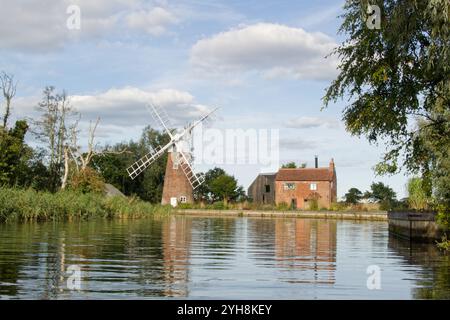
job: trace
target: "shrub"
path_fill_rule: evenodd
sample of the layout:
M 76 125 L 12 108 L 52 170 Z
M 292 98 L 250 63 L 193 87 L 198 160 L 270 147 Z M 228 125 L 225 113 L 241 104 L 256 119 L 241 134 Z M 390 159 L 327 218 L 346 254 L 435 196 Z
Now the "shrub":
M 180 203 L 177 207 L 177 208 L 182 209 L 193 209 L 195 207 L 199 207 L 193 204 L 187 203 Z
M 277 210 L 282 211 L 290 210 L 289 209 L 289 205 L 285 202 L 279 202 L 281 203 L 277 204 Z
M 212 204 L 212 209 L 219 210 L 223 210 L 227 208 L 223 201 L 217 201 Z
M 84 193 L 95 192 L 100 193 L 104 193 L 104 182 L 97 172 L 91 168 L 87 167 L 86 169 L 80 171 L 73 174 L 70 180 L 70 189 Z
M 309 206 L 309 210 L 312 210 L 317 211 L 319 209 L 318 200 L 316 199 L 312 199 L 308 202 L 310 203 Z
M 330 210 L 335 211 L 342 211 L 346 209 L 347 207 L 346 203 L 340 202 L 333 202 L 330 206 Z
M 428 205 L 429 199 L 423 185 L 423 180 L 419 178 L 410 178 L 407 184 L 408 198 L 408 204 L 411 209 L 422 210 L 427 209 Z

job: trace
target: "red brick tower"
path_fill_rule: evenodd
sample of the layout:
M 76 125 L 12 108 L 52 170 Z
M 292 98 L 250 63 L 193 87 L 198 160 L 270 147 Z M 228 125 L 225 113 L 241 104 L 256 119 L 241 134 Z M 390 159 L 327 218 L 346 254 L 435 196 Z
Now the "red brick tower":
M 163 205 L 168 204 L 176 205 L 182 203 L 193 203 L 193 189 L 189 181 L 178 162 L 176 157 L 178 157 L 177 152 L 172 151 L 168 153 L 168 157 L 164 181 L 162 200 L 161 202 Z M 174 202 L 176 198 L 176 204 Z

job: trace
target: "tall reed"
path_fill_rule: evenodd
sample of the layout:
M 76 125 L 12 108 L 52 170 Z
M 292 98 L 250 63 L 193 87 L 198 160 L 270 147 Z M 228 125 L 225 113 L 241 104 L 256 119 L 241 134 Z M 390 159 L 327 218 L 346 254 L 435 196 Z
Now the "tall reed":
M 138 218 L 158 214 L 165 214 L 170 213 L 170 207 L 158 205 L 154 205 L 136 198 L 112 197 L 106 197 L 101 194 L 93 193 L 82 193 L 71 191 L 64 191 L 55 193 L 39 192 L 32 189 L 22 189 L 6 188 L 0 187 L 0 222 L 11 221 L 33 221 L 81 219 L 86 219 L 95 217 L 108 218 Z

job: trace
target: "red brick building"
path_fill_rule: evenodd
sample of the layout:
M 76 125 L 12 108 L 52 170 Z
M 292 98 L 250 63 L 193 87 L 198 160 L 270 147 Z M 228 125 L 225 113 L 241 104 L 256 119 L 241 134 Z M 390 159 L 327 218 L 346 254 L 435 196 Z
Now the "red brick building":
M 316 207 L 320 208 L 329 208 L 332 202 L 335 202 L 337 198 L 337 182 L 335 166 L 332 158 L 328 167 L 324 167 L 287 169 L 282 168 L 278 172 L 275 179 L 275 204 L 287 203 L 291 208 L 308 209 Z
M 176 160 L 178 156 L 175 152 L 169 150 L 165 174 L 164 181 L 163 191 L 161 204 L 165 205 L 168 204 L 175 206 L 180 203 L 193 203 L 193 190 L 191 185 L 189 181 L 183 171 L 181 167 Z

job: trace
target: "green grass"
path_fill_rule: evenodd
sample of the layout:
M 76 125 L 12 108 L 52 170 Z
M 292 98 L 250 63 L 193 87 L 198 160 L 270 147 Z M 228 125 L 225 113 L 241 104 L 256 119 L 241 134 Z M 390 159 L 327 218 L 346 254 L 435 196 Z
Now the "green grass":
M 113 197 L 106 197 L 100 194 L 92 193 L 82 193 L 71 191 L 67 191 L 54 193 L 40 192 L 30 189 L 25 190 L 21 189 L 5 188 L 0 188 L 0 222 L 13 221 L 43 221 L 100 218 L 139 218 L 151 215 L 170 213 L 171 208 L 168 206 L 154 205 L 135 198 Z

